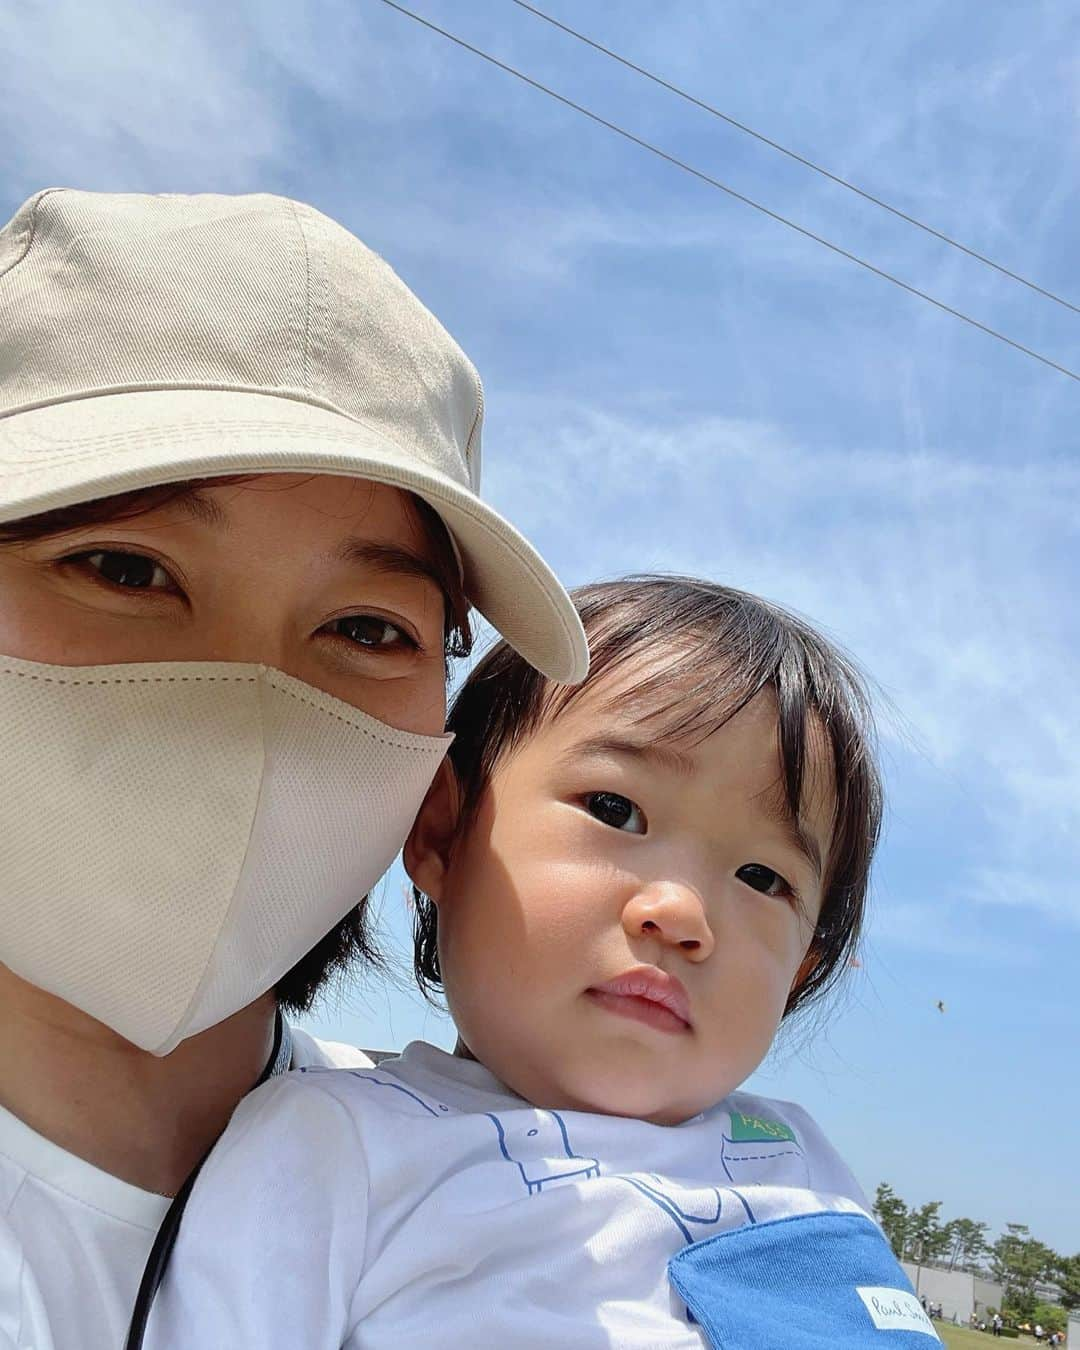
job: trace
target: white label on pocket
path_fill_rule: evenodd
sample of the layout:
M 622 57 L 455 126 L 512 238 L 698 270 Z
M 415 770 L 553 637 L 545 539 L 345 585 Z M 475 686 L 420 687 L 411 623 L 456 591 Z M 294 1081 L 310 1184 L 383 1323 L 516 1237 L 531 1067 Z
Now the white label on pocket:
M 856 1291 L 866 1308 L 876 1328 L 880 1330 L 904 1330 L 923 1333 L 931 1337 L 940 1344 L 940 1340 L 929 1318 L 914 1294 L 888 1287 L 858 1287 Z

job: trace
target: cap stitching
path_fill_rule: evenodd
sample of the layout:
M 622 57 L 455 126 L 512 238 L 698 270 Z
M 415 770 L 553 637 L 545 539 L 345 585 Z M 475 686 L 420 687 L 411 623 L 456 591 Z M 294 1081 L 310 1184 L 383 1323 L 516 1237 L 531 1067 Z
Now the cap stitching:
M 473 442 L 483 415 L 483 391 L 478 382 L 477 389 L 477 409 L 465 444 L 465 457 L 470 476 L 470 486 L 475 481 L 475 475 L 473 471 L 473 455 L 474 449 Z
M 305 232 L 297 210 L 296 203 L 290 200 L 289 204 L 296 229 L 299 235 L 304 259 L 304 315 L 302 361 L 304 382 L 307 387 L 311 386 L 310 361 L 311 291 L 311 277 L 310 256 Z
M 331 400 L 308 389 L 273 388 L 266 385 L 248 385 L 204 382 L 200 383 L 158 381 L 106 386 L 39 400 L 0 410 L 0 441 L 7 421 L 15 421 L 25 415 L 51 408 L 103 398 L 148 393 L 168 393 L 175 392 L 252 394 L 315 406 L 354 422 L 360 421 Z M 82 444 L 94 445 L 106 435 Z
M 38 194 L 31 211 L 30 216 L 29 228 L 26 232 L 25 243 L 20 253 L 0 273 L 0 278 L 5 276 L 25 259 L 32 245 L 39 218 L 39 209 L 45 198 L 64 190 L 54 188 L 44 190 Z

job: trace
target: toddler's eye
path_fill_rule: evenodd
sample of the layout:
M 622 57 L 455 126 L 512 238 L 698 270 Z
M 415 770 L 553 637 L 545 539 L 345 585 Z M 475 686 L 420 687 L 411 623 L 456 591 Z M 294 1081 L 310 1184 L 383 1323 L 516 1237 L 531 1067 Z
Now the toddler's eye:
M 752 888 L 766 895 L 779 897 L 795 895 L 794 889 L 784 877 L 769 867 L 759 864 L 746 864 L 736 872 L 737 878 Z
M 594 817 L 613 828 L 632 833 L 643 834 L 647 831 L 644 814 L 634 802 L 619 794 L 601 791 L 587 794 L 585 798 L 586 808 Z
M 105 550 L 81 555 L 68 561 L 86 563 L 103 580 L 115 586 L 127 589 L 150 590 L 171 590 L 176 589 L 173 579 L 164 567 L 153 559 L 145 555 L 111 550 Z
M 386 650 L 406 648 L 416 650 L 418 645 L 401 627 L 378 615 L 357 614 L 343 617 L 327 625 L 327 630 L 362 648 L 373 650 Z

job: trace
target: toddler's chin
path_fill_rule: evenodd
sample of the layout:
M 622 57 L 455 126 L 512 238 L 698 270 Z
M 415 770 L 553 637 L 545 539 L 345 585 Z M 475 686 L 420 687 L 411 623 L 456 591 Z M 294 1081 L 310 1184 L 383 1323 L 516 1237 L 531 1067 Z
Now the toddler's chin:
M 692 1100 L 673 1101 L 670 1097 L 663 1100 L 658 1099 L 655 1094 L 647 1094 L 652 1100 L 643 1100 L 641 1090 L 635 1085 L 631 1089 L 618 1095 L 620 1100 L 607 1107 L 598 1105 L 592 1109 L 602 1113 L 640 1119 L 649 1123 L 665 1126 L 675 1126 L 695 1117 L 709 1104 Z
M 739 1085 L 731 1064 L 703 1066 L 697 1057 L 642 1044 L 640 1037 L 633 1036 L 618 1042 L 566 1044 L 555 1065 L 551 1063 L 546 1037 L 537 1051 L 517 1046 L 512 1053 L 499 1053 L 507 1047 L 487 1045 L 465 1049 L 463 1036 L 455 1053 L 478 1058 L 507 1088 L 541 1110 L 572 1110 L 638 1119 L 665 1126 L 680 1125 L 720 1101 Z
M 723 1092 L 705 1099 L 700 1090 L 688 1093 L 686 1082 L 676 1083 L 674 1072 L 670 1081 L 665 1082 L 661 1074 L 638 1070 L 618 1070 L 610 1066 L 591 1074 L 565 1076 L 547 1086 L 548 1103 L 534 1102 L 552 1109 L 567 1109 L 638 1119 L 659 1125 L 674 1126 L 693 1118 L 727 1094 Z

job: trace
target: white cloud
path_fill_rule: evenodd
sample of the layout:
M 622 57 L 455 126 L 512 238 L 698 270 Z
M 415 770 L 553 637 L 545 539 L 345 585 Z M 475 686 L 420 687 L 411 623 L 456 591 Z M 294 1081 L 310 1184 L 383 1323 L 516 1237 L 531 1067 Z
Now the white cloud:
M 987 931 L 986 925 L 973 925 L 970 913 L 962 903 L 907 901 L 891 898 L 886 902 L 872 904 L 870 936 L 862 958 L 869 979 L 874 979 L 878 967 L 889 968 L 891 951 L 896 947 L 941 957 L 954 957 L 1002 966 L 1027 968 L 1037 965 L 1039 960 L 1037 944 L 1024 945 L 1009 933 Z
M 976 869 L 966 896 L 972 904 L 1000 908 L 1039 911 L 1052 919 L 1080 926 L 1080 885 L 1077 881 L 1075 868 L 1063 867 L 1060 848 L 1048 847 L 1049 841 L 1043 840 L 1043 848 L 1031 858 L 1026 869 L 996 869 L 987 867 Z
M 141 5 L 135 0 L 113 0 L 91 6 L 59 0 L 55 4 L 0 7 L 0 47 L 5 53 L 4 139 L 9 156 L 8 174 L 31 187 L 66 183 L 90 187 L 168 188 L 199 174 L 219 187 L 242 189 L 288 138 L 262 80 L 244 69 L 245 35 L 225 9 L 213 15 L 177 5 Z

